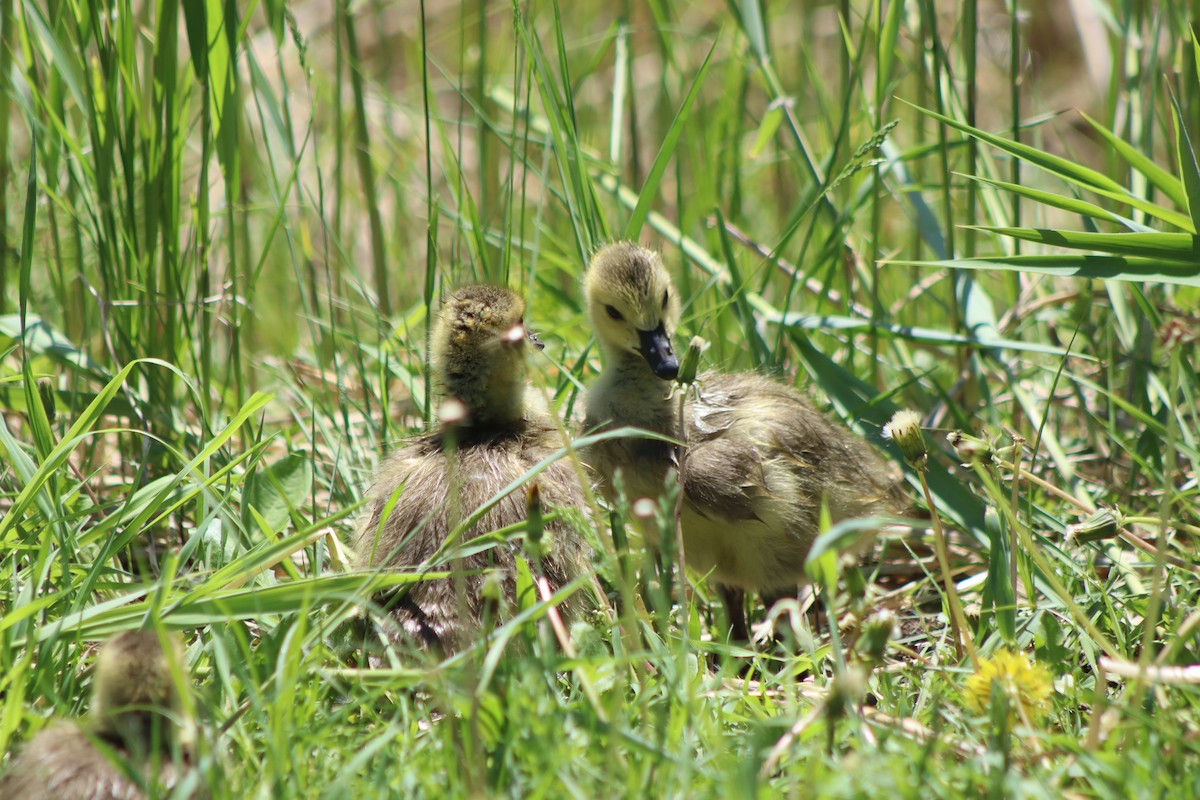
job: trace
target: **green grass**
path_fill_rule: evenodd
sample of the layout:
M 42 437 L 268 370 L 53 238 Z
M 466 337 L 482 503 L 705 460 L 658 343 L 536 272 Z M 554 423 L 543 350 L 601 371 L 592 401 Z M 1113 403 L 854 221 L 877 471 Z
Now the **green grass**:
M 54 717 L 86 709 L 93 642 L 152 618 L 186 632 L 205 749 L 203 776 L 213 797 L 531 796 L 1190 797 L 1200 791 L 1200 694 L 1185 666 L 1199 663 L 1199 214 L 1200 90 L 1192 4 L 1124 2 L 1005 14 L 1011 3 L 531 3 L 150 3 L 0 0 L 0 512 L 0 752 L 12 751 Z M 957 656 L 929 527 L 889 540 L 884 569 L 866 571 L 869 585 L 821 560 L 820 616 L 753 652 L 721 642 L 712 589 L 699 580 L 684 601 L 651 578 L 639 603 L 642 548 L 618 556 L 604 514 L 591 527 L 596 573 L 624 610 L 575 625 L 573 658 L 555 644 L 541 605 L 466 653 L 438 665 L 416 655 L 361 669 L 374 592 L 399 578 L 345 574 L 339 553 L 381 452 L 431 419 L 425 328 L 444 291 L 467 281 L 494 280 L 523 290 L 547 349 L 531 370 L 566 415 L 599 366 L 581 309 L 579 278 L 589 251 L 618 236 L 658 246 L 686 298 L 680 341 L 703 334 L 711 367 L 764 370 L 799 385 L 872 442 L 898 407 L 920 412 L 932 450 L 928 479 L 974 644 L 985 658 L 1003 646 L 1028 651 L 1056 681 L 1045 717 L 1009 727 L 1001 695 L 981 714 L 963 703 L 971 659 Z M 880 607 L 910 621 L 882 654 L 858 631 Z M 956 428 L 997 445 L 996 453 L 964 465 L 943 438 Z

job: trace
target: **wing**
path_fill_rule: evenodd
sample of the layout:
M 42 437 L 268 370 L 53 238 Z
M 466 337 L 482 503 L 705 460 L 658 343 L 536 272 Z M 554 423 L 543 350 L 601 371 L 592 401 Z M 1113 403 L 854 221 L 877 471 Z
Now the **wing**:
M 894 480 L 885 463 L 868 443 L 818 412 L 793 388 L 751 373 L 705 374 L 698 397 L 689 404 L 689 435 L 684 484 L 689 499 L 700 513 L 735 520 L 776 518 L 780 513 L 789 519 L 788 526 L 814 527 L 822 498 L 826 498 L 835 519 L 876 512 Z

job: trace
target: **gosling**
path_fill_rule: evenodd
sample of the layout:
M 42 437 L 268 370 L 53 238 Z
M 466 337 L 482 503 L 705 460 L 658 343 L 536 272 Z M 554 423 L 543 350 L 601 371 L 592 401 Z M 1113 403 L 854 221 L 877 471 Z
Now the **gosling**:
M 679 299 L 659 255 L 632 243 L 614 243 L 596 252 L 587 270 L 584 287 L 587 310 L 603 357 L 604 370 L 586 396 L 587 430 L 633 426 L 686 441 L 679 470 L 683 496 L 681 526 L 685 561 L 695 572 L 713 575 L 729 613 L 733 639 L 750 638 L 744 612 L 743 590 L 759 591 L 769 608 L 774 599 L 793 593 L 805 581 L 804 562 L 819 531 L 820 508 L 825 503 L 834 522 L 891 511 L 895 496 L 894 473 L 870 445 L 819 413 L 794 389 L 756 374 L 707 372 L 700 376 L 685 408 L 686 430 L 678 430 L 678 399 L 672 399 L 672 383 L 680 368 L 670 340 L 680 315 Z M 673 445 L 655 439 L 632 438 L 613 439 L 591 446 L 584 458 L 601 476 L 602 490 L 612 500 L 614 475 L 621 473 L 626 496 L 659 498 L 675 461 Z M 651 530 L 647 545 L 657 549 Z
M 178 637 L 169 638 L 170 658 L 155 631 L 149 630 L 120 633 L 100 650 L 96 666 L 90 722 L 83 726 L 73 721 L 56 722 L 39 732 L 23 749 L 0 781 L 0 797 L 24 800 L 139 800 L 145 797 L 142 785 L 152 788 L 154 796 L 167 795 L 191 768 L 191 755 L 184 726 L 180 725 L 180 704 L 171 665 L 182 665 L 182 650 Z
M 457 291 L 445 304 L 432 336 L 432 367 L 445 399 L 456 401 L 463 420 L 418 438 L 391 454 L 380 467 L 354 547 L 359 567 L 410 570 L 424 564 L 440 550 L 456 525 L 561 447 L 560 431 L 525 383 L 525 353 L 528 342 L 541 347 L 524 325 L 524 301 L 505 288 L 474 284 Z M 458 599 L 453 578 L 421 580 L 404 589 L 389 612 L 398 626 L 390 638 L 445 652 L 458 651 L 480 632 L 485 611 L 484 586 L 488 571 L 499 575 L 504 597 L 511 606 L 516 599 L 514 551 L 503 545 L 463 557 L 464 603 Z M 543 534 L 548 541 L 539 567 L 553 591 L 559 589 L 584 571 L 584 549 L 577 533 L 563 516 L 546 522 Z M 549 509 L 585 508 L 585 498 L 575 471 L 567 461 L 555 460 L 535 478 L 542 503 Z M 501 498 L 459 541 L 526 521 L 526 492 L 513 491 Z M 579 591 L 558 608 L 567 617 L 580 613 Z M 388 517 L 383 517 L 393 497 L 398 497 Z M 444 564 L 428 568 L 442 571 L 452 565 Z

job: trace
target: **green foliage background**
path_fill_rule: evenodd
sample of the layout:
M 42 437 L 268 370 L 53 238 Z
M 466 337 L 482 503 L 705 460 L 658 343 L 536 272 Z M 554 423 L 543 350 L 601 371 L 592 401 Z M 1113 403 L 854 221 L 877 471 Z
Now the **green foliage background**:
M 93 641 L 152 619 L 187 632 L 206 751 L 201 777 L 214 797 L 539 796 L 1194 796 L 1197 784 L 1197 665 L 1198 403 L 1200 112 L 1194 3 L 834 2 L 309 2 L 0 0 L 0 703 L 0 750 L 11 750 L 54 717 L 85 709 Z M 749 650 L 724 643 L 703 581 L 682 607 L 638 606 L 575 627 L 576 658 L 554 646 L 540 605 L 503 635 L 440 665 L 416 656 L 366 671 L 347 633 L 380 586 L 407 578 L 345 573 L 339 552 L 380 452 L 429 421 L 433 402 L 425 377 L 426 327 L 445 290 L 483 279 L 520 288 L 548 348 L 530 371 L 566 416 L 599 365 L 580 306 L 579 276 L 593 247 L 622 236 L 659 247 L 687 300 L 680 338 L 702 333 L 714 367 L 763 370 L 799 384 L 872 442 L 895 408 L 919 410 L 934 448 L 930 478 L 937 514 L 952 530 L 954 570 L 980 653 L 1005 645 L 1030 651 L 1057 680 L 1046 719 L 1010 730 L 1002 707 L 977 716 L 960 702 L 969 661 L 959 659 L 940 617 L 943 591 L 922 532 L 889 542 L 873 595 L 848 600 L 852 618 L 886 606 L 908 621 L 881 664 L 829 622 L 801 622 L 795 637 Z M 1019 449 L 968 469 L 942 443 L 954 428 Z M 616 597 L 634 595 L 605 524 L 591 530 L 597 572 Z

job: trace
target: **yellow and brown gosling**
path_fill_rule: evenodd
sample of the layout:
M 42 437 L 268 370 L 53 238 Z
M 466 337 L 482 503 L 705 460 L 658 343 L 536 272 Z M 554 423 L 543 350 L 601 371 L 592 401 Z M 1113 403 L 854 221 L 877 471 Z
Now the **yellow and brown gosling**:
M 741 591 L 756 590 L 767 600 L 792 593 L 805 581 L 804 562 L 819 531 L 820 508 L 826 503 L 833 521 L 890 512 L 894 506 L 894 472 L 869 444 L 818 412 L 793 388 L 753 373 L 702 373 L 684 411 L 686 431 L 678 430 L 678 400 L 670 395 L 679 367 L 671 341 L 681 308 L 673 283 L 658 254 L 632 243 L 613 243 L 596 252 L 584 277 L 586 304 L 605 366 L 586 396 L 586 429 L 632 426 L 686 440 L 680 471 L 684 498 L 681 521 L 685 562 L 698 573 L 711 575 L 722 588 L 735 639 L 748 639 Z M 590 447 L 584 458 L 601 475 L 604 491 L 612 498 L 614 474 L 620 472 L 628 498 L 659 497 L 674 463 L 674 447 L 666 442 L 634 437 L 607 441 Z
M 174 669 L 182 669 L 183 653 L 178 636 L 167 637 L 168 653 L 155 630 L 123 632 L 100 648 L 96 666 L 90 718 L 84 725 L 73 721 L 57 721 L 38 733 L 18 754 L 0 781 L 0 798 L 19 800 L 140 800 L 148 795 L 164 796 L 193 768 L 188 726 L 183 725 Z
M 461 567 L 464 595 L 458 597 L 454 578 L 421 580 L 405 588 L 393 601 L 391 614 L 398 626 L 391 637 L 447 652 L 461 649 L 479 634 L 485 610 L 484 585 L 488 573 L 497 575 L 510 608 L 515 603 L 515 553 L 512 545 L 504 544 L 466 556 L 454 563 L 426 564 L 442 548 L 454 527 L 562 446 L 560 431 L 526 384 L 525 353 L 530 341 L 540 347 L 524 325 L 524 301 L 506 288 L 474 284 L 458 290 L 445 303 L 432 338 L 432 367 L 443 397 L 442 409 L 459 404 L 451 413 L 463 419 L 409 442 L 384 460 L 368 499 L 368 509 L 355 541 L 356 559 L 361 567 L 412 570 L 424 564 L 432 572 Z M 562 516 L 545 524 L 546 547 L 539 566 L 552 589 L 557 590 L 584 571 L 584 549 L 576 529 Z M 549 510 L 584 509 L 585 497 L 572 464 L 560 458 L 535 477 L 542 504 Z M 527 520 L 525 489 L 509 492 L 462 535 L 459 542 Z M 581 610 L 578 591 L 559 609 L 569 616 Z M 395 497 L 395 505 L 385 519 L 385 510 Z

